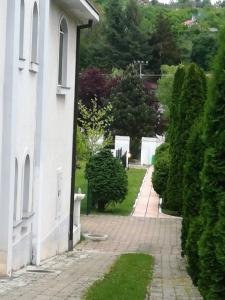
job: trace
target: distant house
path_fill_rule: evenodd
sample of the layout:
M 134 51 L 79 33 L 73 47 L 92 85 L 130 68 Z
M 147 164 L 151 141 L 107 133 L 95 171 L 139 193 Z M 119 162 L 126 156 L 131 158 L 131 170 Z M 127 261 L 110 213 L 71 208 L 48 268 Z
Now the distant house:
M 197 20 L 195 16 L 192 15 L 192 18 L 183 22 L 184 25 L 188 27 L 190 27 L 196 24 L 197 24 Z
M 0 275 L 10 275 L 12 271 L 30 263 L 37 264 L 44 259 L 64 251 L 68 248 L 68 235 L 70 204 L 73 116 L 76 60 L 77 26 L 91 21 L 98 22 L 99 18 L 98 13 L 88 0 L 0 0 L 0 7 Z M 79 239 L 80 224 L 74 224 L 74 230 L 75 234 L 74 243 Z

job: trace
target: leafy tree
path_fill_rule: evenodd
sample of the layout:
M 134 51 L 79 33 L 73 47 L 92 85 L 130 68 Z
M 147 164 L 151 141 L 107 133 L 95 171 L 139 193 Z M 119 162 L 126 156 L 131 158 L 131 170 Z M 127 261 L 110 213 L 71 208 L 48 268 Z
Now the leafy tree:
M 103 211 L 108 204 L 121 202 L 124 200 L 127 193 L 128 181 L 126 172 L 122 165 L 118 159 L 113 157 L 111 151 L 106 149 L 102 149 L 102 150 L 90 158 L 86 166 L 85 174 L 90 183 L 93 201 L 97 207 L 99 211 Z
M 116 85 L 117 81 L 117 79 L 116 78 L 112 78 L 103 73 L 100 69 L 94 68 L 88 68 L 81 73 L 79 81 L 79 97 L 84 105 L 89 108 L 90 108 L 92 99 L 96 99 L 97 103 L 100 107 L 104 106 L 109 98 L 112 88 Z
M 130 136 L 132 142 L 131 146 L 132 156 L 137 155 L 138 150 L 137 147 L 140 143 L 141 136 L 155 136 L 155 127 L 157 115 L 155 111 L 147 104 L 148 98 L 146 91 L 144 88 L 142 80 L 139 77 L 133 66 L 129 66 L 125 72 L 121 80 L 113 91 L 111 97 L 113 119 L 112 127 L 113 133 L 119 135 L 126 135 Z
M 172 31 L 169 19 L 165 16 L 163 14 L 159 14 L 156 20 L 155 31 L 151 35 L 149 41 L 149 45 L 151 46 L 151 50 L 149 62 L 149 68 L 157 74 L 159 74 L 161 65 L 176 65 L 180 63 L 180 56 L 173 32 Z
M 105 31 L 104 26 L 105 22 L 104 19 L 104 15 L 100 20 L 99 24 L 95 25 L 92 30 L 82 30 L 81 39 L 81 44 L 80 59 L 81 69 L 85 69 L 91 67 L 95 67 L 108 70 L 107 69 L 108 63 L 108 58 L 105 54 L 107 50 L 107 47 L 105 39 Z
M 77 138 L 76 142 L 77 154 L 77 158 L 78 162 L 84 160 L 87 156 L 87 150 L 85 138 L 80 127 L 77 127 Z
M 84 132 L 84 138 L 87 149 L 87 154 L 88 158 L 94 155 L 100 150 L 108 145 L 112 143 L 112 137 L 110 131 L 109 133 L 109 128 L 113 120 L 111 113 L 112 107 L 111 103 L 102 108 L 98 108 L 96 100 L 92 99 L 91 102 L 92 103 L 91 108 L 87 108 L 83 103 L 79 102 L 79 109 L 81 117 L 80 116 L 79 121 Z
M 107 46 L 107 52 L 105 53 L 108 58 L 108 64 L 111 68 L 115 67 L 120 68 L 126 68 L 130 64 L 136 59 L 147 59 L 145 55 L 147 50 L 146 51 L 147 44 L 141 31 L 139 27 L 141 19 L 140 18 L 139 8 L 136 0 L 129 0 L 125 7 L 120 0 L 109 0 L 105 10 L 106 14 L 105 33 L 106 42 Z
M 157 81 L 158 87 L 156 93 L 157 98 L 159 101 L 163 106 L 165 110 L 165 113 L 168 118 L 169 115 L 169 107 L 171 103 L 172 99 L 173 84 L 174 80 L 174 76 L 176 72 L 177 68 L 177 66 L 173 66 L 163 65 L 161 67 L 161 78 Z
M 209 96 L 206 104 L 205 119 L 204 140 L 206 147 L 204 158 L 204 165 L 202 173 L 202 186 L 203 196 L 201 217 L 204 224 L 204 230 L 199 243 L 200 269 L 199 287 L 202 294 L 206 300 L 213 299 L 223 299 L 225 294 L 225 268 L 224 259 L 225 255 L 224 244 L 224 219 L 225 187 L 225 124 L 224 120 L 225 114 L 224 106 L 225 100 L 225 45 L 224 41 L 225 31 L 223 30 L 220 37 L 220 44 L 218 54 L 215 63 L 213 75 L 210 88 Z
M 216 34 L 211 34 L 204 32 L 197 35 L 197 36 L 193 41 L 192 51 L 191 56 L 192 61 L 199 65 L 201 67 L 205 70 L 209 70 L 210 69 L 210 65 L 216 53 L 217 49 L 217 36 L 214 35 Z

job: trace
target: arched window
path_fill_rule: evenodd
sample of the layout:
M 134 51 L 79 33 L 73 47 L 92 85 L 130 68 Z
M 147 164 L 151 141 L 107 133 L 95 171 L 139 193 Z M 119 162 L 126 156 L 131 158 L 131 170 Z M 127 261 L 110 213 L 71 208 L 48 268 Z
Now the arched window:
M 33 11 L 33 15 L 32 32 L 32 42 L 31 57 L 31 61 L 37 63 L 38 59 L 38 7 L 36 1 L 34 4 Z
M 18 162 L 16 158 L 15 160 L 15 172 L 14 187 L 14 221 L 18 220 L 17 219 L 17 207 L 18 191 Z
M 21 0 L 20 5 L 20 28 L 19 45 L 19 57 L 21 60 L 24 56 L 24 25 L 25 13 L 25 9 L 24 0 Z
M 59 61 L 58 80 L 58 84 L 61 85 L 66 86 L 67 74 L 67 59 L 68 41 L 68 28 L 66 20 L 63 18 L 60 23 L 59 46 Z
M 28 154 L 26 157 L 24 168 L 24 172 L 23 187 L 23 215 L 29 212 L 29 205 L 30 187 L 30 158 Z

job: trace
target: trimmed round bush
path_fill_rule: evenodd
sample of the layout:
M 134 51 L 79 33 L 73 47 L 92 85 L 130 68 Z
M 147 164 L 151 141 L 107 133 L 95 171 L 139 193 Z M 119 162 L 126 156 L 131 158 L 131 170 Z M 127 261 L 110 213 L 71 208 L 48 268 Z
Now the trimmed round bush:
M 155 162 L 154 171 L 152 177 L 152 181 L 154 189 L 163 199 L 166 189 L 168 176 L 169 170 L 169 144 L 165 143 L 163 144 L 157 148 L 155 158 Z
M 106 149 L 103 149 L 95 155 L 91 157 L 89 161 L 86 166 L 85 175 L 89 181 L 91 189 L 92 196 L 92 200 L 95 205 L 99 211 L 104 211 L 106 206 L 111 203 L 118 203 L 122 202 L 125 198 L 127 193 L 128 187 L 128 180 L 126 171 L 122 165 L 120 159 L 114 158 L 110 150 Z

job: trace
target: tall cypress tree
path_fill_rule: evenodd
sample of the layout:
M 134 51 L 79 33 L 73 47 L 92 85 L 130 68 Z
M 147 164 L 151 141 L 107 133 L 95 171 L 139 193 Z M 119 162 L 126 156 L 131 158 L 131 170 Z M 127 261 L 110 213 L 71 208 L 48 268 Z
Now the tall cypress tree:
M 195 110 L 189 113 L 189 119 L 192 120 L 193 124 L 189 129 L 186 134 L 189 135 L 185 149 L 184 157 L 183 188 L 183 209 L 182 213 L 183 217 L 182 226 L 182 248 L 185 252 L 185 246 L 189 229 L 190 222 L 193 218 L 198 216 L 200 211 L 201 197 L 202 199 L 201 190 L 201 186 L 200 173 L 202 169 L 203 163 L 203 159 L 204 147 L 202 139 L 202 120 L 204 105 L 206 98 L 206 78 L 204 72 L 200 69 L 195 66 L 196 72 L 198 73 L 199 79 L 198 84 L 195 88 L 195 93 L 192 99 L 193 105 Z M 194 251 L 194 249 L 190 249 L 190 251 Z M 189 238 L 192 239 L 191 235 Z M 189 245 L 190 248 L 190 242 Z
M 225 239 L 224 235 L 225 229 L 225 144 L 225 57 L 225 41 L 224 43 L 225 29 L 220 35 L 220 44 L 217 58 L 215 62 L 214 71 L 206 107 L 205 120 L 204 141 L 206 145 L 204 160 L 204 165 L 202 173 L 202 189 L 203 193 L 202 212 L 202 221 L 204 224 L 204 230 L 201 237 L 199 245 L 200 267 L 200 272 L 199 287 L 205 299 L 209 300 L 213 299 L 217 300 L 224 299 L 225 291 Z
M 183 200 L 183 190 L 184 166 L 186 159 L 186 147 L 189 136 L 190 136 L 191 128 L 196 118 L 198 118 L 202 109 L 203 99 L 203 88 L 202 75 L 198 68 L 195 64 L 191 64 L 186 71 L 185 78 L 181 80 L 183 80 L 182 91 L 180 95 L 175 101 L 179 101 L 178 108 L 178 116 L 171 116 L 174 121 L 176 130 L 169 130 L 169 134 L 170 142 L 172 146 L 171 153 L 171 164 L 167 188 L 167 200 L 166 205 L 169 209 L 177 211 L 180 213 L 182 212 Z M 174 136 L 171 135 L 173 131 Z M 173 142 L 175 144 L 173 147 Z
M 192 129 L 189 140 L 188 139 L 186 150 L 186 160 L 184 168 L 183 195 L 183 209 L 182 232 L 182 249 L 185 253 L 187 258 L 188 266 L 188 271 L 192 278 L 194 284 L 197 284 L 199 273 L 199 265 L 198 244 L 202 231 L 202 226 L 201 221 L 199 218 L 201 203 L 202 196 L 201 189 L 201 184 L 200 173 L 202 169 L 203 164 L 204 150 L 204 144 L 202 140 L 202 126 L 201 121 L 197 120 L 193 126 Z
M 169 108 L 170 110 L 170 122 L 167 139 L 170 145 L 169 150 L 170 159 L 169 168 L 169 172 L 164 202 L 164 207 L 168 208 L 175 211 L 180 211 L 180 204 L 182 200 L 182 190 L 180 189 L 181 181 L 182 176 L 181 175 L 182 171 L 181 166 L 178 161 L 179 160 L 180 142 L 181 131 L 180 124 L 180 99 L 182 91 L 182 88 L 185 76 L 185 68 L 181 66 L 177 70 L 175 74 L 173 88 L 172 98 L 171 103 Z

